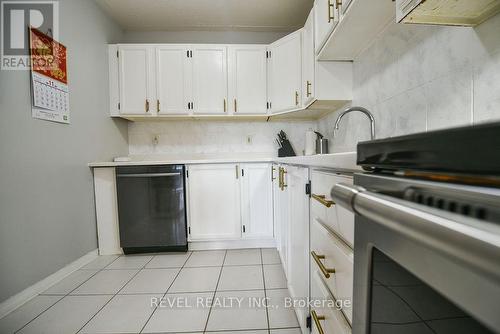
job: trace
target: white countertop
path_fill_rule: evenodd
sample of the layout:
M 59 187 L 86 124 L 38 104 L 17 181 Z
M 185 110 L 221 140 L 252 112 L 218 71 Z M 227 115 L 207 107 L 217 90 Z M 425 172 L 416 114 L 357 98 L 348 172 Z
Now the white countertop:
M 205 164 L 228 163 L 245 163 L 272 162 L 312 167 L 336 169 L 350 171 L 361 171 L 360 167 L 356 165 L 356 152 L 348 152 L 344 153 L 339 153 L 319 155 L 287 157 L 285 158 L 271 157 L 267 155 L 256 154 L 248 155 L 220 156 L 194 155 L 187 155 L 163 156 L 159 155 L 141 156 L 132 156 L 130 161 L 126 161 L 116 162 L 112 161 L 102 162 L 94 162 L 87 164 L 91 168 L 125 166 L 154 165 L 179 164 Z

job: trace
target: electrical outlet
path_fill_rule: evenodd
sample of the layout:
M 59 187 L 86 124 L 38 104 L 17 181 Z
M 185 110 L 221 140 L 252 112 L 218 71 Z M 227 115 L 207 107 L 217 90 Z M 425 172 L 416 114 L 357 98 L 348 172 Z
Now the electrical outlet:
M 160 136 L 158 135 L 154 135 L 152 141 L 153 146 L 157 146 L 159 143 Z

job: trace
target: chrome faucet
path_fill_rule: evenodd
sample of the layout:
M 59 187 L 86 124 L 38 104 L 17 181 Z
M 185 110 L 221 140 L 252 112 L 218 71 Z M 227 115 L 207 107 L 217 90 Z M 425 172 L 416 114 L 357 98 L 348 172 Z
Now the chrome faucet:
M 335 131 L 339 129 L 339 126 L 342 119 L 345 115 L 351 112 L 356 111 L 362 112 L 364 114 L 368 117 L 370 121 L 371 133 L 371 140 L 375 139 L 375 120 L 373 114 L 368 110 L 366 108 L 354 106 L 347 109 L 340 114 L 337 119 L 334 126 L 334 138 L 335 136 Z

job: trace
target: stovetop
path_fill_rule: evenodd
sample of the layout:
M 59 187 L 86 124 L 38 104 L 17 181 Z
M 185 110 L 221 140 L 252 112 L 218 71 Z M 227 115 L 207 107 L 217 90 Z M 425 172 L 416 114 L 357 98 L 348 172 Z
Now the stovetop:
M 433 172 L 445 174 L 458 174 L 463 175 L 496 177 L 500 176 L 500 122 L 434 131 L 384 139 L 362 142 L 358 144 L 357 163 L 365 169 L 370 170 Z

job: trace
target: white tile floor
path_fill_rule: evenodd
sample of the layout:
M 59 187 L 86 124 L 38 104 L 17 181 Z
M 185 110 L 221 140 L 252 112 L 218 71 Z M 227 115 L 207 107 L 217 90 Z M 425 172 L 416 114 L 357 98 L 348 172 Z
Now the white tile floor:
M 177 254 L 120 256 L 102 256 L 67 277 L 27 303 L 0 320 L 0 333 L 70 334 L 75 333 L 178 333 L 299 334 L 298 324 L 294 311 L 283 306 L 284 298 L 288 296 L 285 278 L 277 251 L 273 249 L 246 249 L 242 250 L 200 251 Z M 260 305 L 247 306 L 249 301 L 257 301 L 268 296 L 271 306 L 267 308 Z M 164 300 L 160 307 L 152 304 L 152 300 Z

